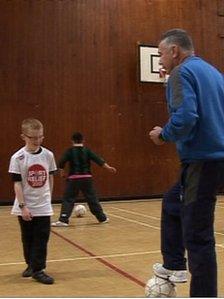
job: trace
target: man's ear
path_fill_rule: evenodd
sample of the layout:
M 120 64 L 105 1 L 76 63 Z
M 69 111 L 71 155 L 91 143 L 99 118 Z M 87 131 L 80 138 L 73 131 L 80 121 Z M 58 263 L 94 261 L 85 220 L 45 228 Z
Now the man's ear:
M 173 45 L 172 48 L 172 54 L 173 58 L 177 58 L 179 55 L 180 49 L 178 45 Z
M 25 140 L 24 134 L 21 134 L 20 136 L 22 140 Z

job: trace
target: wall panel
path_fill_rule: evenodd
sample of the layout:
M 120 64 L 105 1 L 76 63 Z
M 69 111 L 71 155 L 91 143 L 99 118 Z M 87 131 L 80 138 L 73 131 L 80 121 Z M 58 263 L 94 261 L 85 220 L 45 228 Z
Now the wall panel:
M 100 197 L 129 197 L 161 194 L 175 180 L 178 168 L 178 159 L 173 144 L 157 148 L 149 141 L 148 132 L 156 124 L 163 125 L 167 118 L 164 88 L 161 84 L 139 83 L 138 78 L 138 43 L 146 43 L 156 45 L 162 31 L 175 27 L 186 28 L 192 35 L 195 42 L 196 53 L 207 59 L 219 68 L 223 70 L 223 40 L 219 35 L 220 31 L 217 1 L 203 0 L 39 0 L 0 0 L 0 32 L 1 40 L 0 57 L 1 61 L 0 88 L 1 110 L 0 109 L 1 129 L 0 171 L 1 186 L 0 201 L 13 199 L 12 185 L 7 170 L 11 154 L 23 144 L 20 138 L 20 124 L 23 119 L 31 116 L 39 118 L 45 125 L 45 146 L 53 150 L 58 159 L 63 150 L 70 145 L 70 136 L 74 130 L 80 130 L 86 135 L 87 143 L 92 149 L 99 153 L 119 170 L 115 177 L 96 167 L 92 167 Z M 56 176 L 55 198 L 61 197 L 63 188 L 63 182 Z

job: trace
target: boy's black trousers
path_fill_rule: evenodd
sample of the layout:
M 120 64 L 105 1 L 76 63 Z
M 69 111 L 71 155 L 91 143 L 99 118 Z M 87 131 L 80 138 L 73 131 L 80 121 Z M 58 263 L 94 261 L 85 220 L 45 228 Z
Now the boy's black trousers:
M 79 179 L 74 179 L 76 180 L 68 179 L 66 182 L 66 187 L 64 195 L 62 201 L 61 211 L 59 220 L 68 223 L 74 207 L 74 205 L 77 199 L 77 197 L 80 191 L 82 192 L 85 197 L 87 201 L 87 203 L 92 214 L 97 218 L 99 222 L 101 222 L 105 221 L 107 217 L 106 216 L 103 211 L 102 207 L 97 197 L 96 193 L 94 189 L 93 182 L 92 178 L 83 178 Z
M 21 216 L 18 216 L 18 218 L 21 230 L 21 236 L 22 240 L 24 257 L 27 265 L 31 266 L 33 272 L 36 272 L 46 268 L 47 248 L 50 232 L 50 216 L 43 216 L 33 217 L 32 221 L 27 221 L 23 220 Z

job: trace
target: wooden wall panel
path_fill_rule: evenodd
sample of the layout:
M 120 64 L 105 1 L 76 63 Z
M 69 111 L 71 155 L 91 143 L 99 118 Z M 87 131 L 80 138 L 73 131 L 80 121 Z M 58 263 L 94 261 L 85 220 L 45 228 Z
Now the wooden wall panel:
M 195 42 L 196 53 L 204 57 L 223 70 L 223 53 L 222 42 L 219 36 L 218 7 L 217 1 L 203 0 L 35 0 L 0 0 L 0 34 L 1 38 L 0 57 L 1 61 L 0 88 L 1 109 L 0 114 L 1 129 L 0 174 L 1 185 L 0 200 L 8 200 L 13 198 L 12 184 L 7 173 L 10 155 L 23 144 L 20 138 L 20 122 L 27 117 L 35 117 L 44 122 L 46 139 L 44 145 L 54 151 L 57 160 L 65 148 L 70 146 L 70 137 L 73 131 L 80 130 L 86 135 L 87 144 L 118 169 L 118 174 L 114 176 L 97 167 L 93 167 L 97 187 L 101 197 L 129 197 L 161 194 L 175 180 L 178 168 L 178 160 L 173 144 L 157 148 L 149 141 L 148 132 L 156 124 L 164 124 L 167 118 L 164 87 L 159 84 L 138 83 L 138 43 L 147 43 L 156 46 L 160 35 L 164 31 L 173 27 L 181 27 L 187 29 L 192 35 Z M 63 183 L 57 176 L 54 195 L 56 199 L 62 195 Z

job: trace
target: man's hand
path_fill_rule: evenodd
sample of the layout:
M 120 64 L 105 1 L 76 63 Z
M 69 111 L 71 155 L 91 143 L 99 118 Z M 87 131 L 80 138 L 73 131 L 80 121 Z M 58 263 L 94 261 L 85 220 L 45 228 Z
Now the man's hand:
M 162 132 L 162 128 L 158 126 L 154 127 L 149 133 L 150 139 L 157 145 L 162 145 L 166 142 L 164 141 L 159 137 L 161 132 Z

